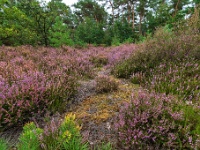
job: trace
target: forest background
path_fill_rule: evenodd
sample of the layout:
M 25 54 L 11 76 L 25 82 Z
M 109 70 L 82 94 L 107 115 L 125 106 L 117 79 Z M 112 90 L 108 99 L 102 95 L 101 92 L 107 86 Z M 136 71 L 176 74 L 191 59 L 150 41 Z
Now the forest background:
M 60 0 L 52 0 L 48 2 L 36 0 L 0 0 L 0 45 L 18 46 L 19 45 L 40 45 L 58 47 L 62 45 L 77 46 L 84 46 L 87 44 L 100 45 L 104 45 L 108 46 L 113 45 L 118 45 L 121 43 L 132 43 L 144 40 L 146 36 L 152 35 L 157 27 L 166 25 L 168 29 L 172 29 L 175 23 L 180 23 L 191 16 L 200 0 L 123 0 L 80 0 L 70 7 Z

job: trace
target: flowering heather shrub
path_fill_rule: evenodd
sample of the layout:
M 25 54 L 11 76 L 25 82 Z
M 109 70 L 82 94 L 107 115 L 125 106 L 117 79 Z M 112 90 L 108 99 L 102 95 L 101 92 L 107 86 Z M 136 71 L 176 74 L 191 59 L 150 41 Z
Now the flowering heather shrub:
M 61 123 L 61 120 L 55 120 L 54 118 L 47 124 L 46 124 L 43 130 L 43 133 L 37 138 L 39 139 L 41 148 L 46 150 L 49 149 L 58 149 L 60 147 L 60 143 L 58 142 L 59 140 L 59 127 Z
M 11 83 L 9 83 L 9 81 L 4 80 L 0 81 L 0 102 L 1 100 L 0 107 L 0 126 L 1 128 L 5 126 L 10 126 L 20 122 L 22 123 L 26 120 L 32 118 L 30 117 L 34 117 L 35 114 L 43 114 L 45 109 L 45 105 L 46 107 L 48 103 L 48 101 L 45 97 L 45 93 L 46 87 L 45 89 L 44 75 L 39 72 L 35 72 L 37 73 L 32 73 L 32 76 L 24 76 L 24 80 L 16 80 Z
M 196 102 L 200 100 L 199 98 L 200 96 L 200 73 L 199 75 L 200 69 L 200 62 L 190 60 L 190 61 L 185 60 L 185 61 L 176 64 L 174 63 L 162 64 L 155 69 L 151 71 L 149 76 L 148 77 L 144 77 L 143 79 L 140 83 L 144 86 L 150 89 L 154 89 L 157 93 L 158 92 L 169 94 L 170 93 L 178 95 L 186 101 L 191 100 L 189 101 L 195 100 Z
M 91 62 L 92 57 L 99 60 L 102 65 L 112 65 L 122 59 L 123 59 L 134 50 L 134 44 L 130 46 L 126 45 L 124 46 L 111 48 L 97 47 L 91 47 L 88 49 L 79 50 L 68 47 L 58 48 L 60 49 L 40 47 L 36 48 L 30 46 L 10 47 L 0 46 L 0 128 L 4 129 L 13 125 L 22 124 L 44 114 L 47 109 L 51 112 L 62 111 L 65 109 L 66 104 L 75 93 L 77 88 L 77 81 L 83 77 L 93 77 L 94 75 L 93 69 L 97 62 Z
M 6 56 L 0 60 L 0 128 L 3 129 L 10 126 L 15 125 L 19 123 L 23 124 L 24 122 L 43 115 L 47 109 L 51 112 L 62 111 L 65 104 L 68 99 L 75 93 L 77 85 L 77 78 L 81 73 L 77 72 L 84 69 L 88 72 L 85 66 L 78 63 L 78 58 L 73 61 L 68 62 L 68 56 L 71 60 L 70 55 L 62 55 L 63 51 L 56 51 L 56 49 L 50 49 L 48 53 L 47 48 L 42 48 L 38 50 L 32 49 L 32 47 L 21 47 L 14 48 L 6 47 L 1 47 L 0 55 Z M 70 66 L 74 61 L 74 69 Z
M 48 103 L 47 108 L 48 110 L 54 113 L 57 111 L 62 112 L 66 109 L 66 105 L 72 96 L 76 93 L 76 89 L 78 85 L 77 84 L 76 78 L 70 75 L 62 74 L 56 74 L 51 77 L 51 80 L 48 81 L 46 85 L 47 87 L 46 91 L 45 92 L 45 98 L 48 99 Z
M 116 47 L 111 48 L 111 49 L 108 54 L 107 53 L 109 64 L 108 62 L 108 67 L 112 67 L 116 64 L 122 62 L 120 61 L 128 59 L 131 55 L 132 55 L 136 48 L 137 47 L 133 44 L 126 44 Z
M 114 91 L 118 89 L 119 83 L 107 76 L 103 75 L 101 76 L 96 77 L 96 86 L 95 88 L 96 92 L 101 93 L 105 93 Z
M 102 62 L 102 57 L 103 59 L 103 63 L 105 60 L 105 65 L 107 65 L 107 67 L 111 67 L 112 66 L 118 62 L 120 62 L 122 60 L 129 58 L 131 54 L 135 51 L 135 47 L 137 47 L 133 44 L 127 44 L 123 45 L 115 47 L 107 47 L 109 48 L 102 47 L 90 47 L 90 48 L 86 50 L 85 50 L 80 51 L 85 54 L 82 55 L 87 56 L 90 58 L 89 60 L 96 65 L 96 62 L 99 58 Z M 91 61 L 94 59 L 95 59 L 95 61 Z
M 116 119 L 115 127 L 118 132 L 118 142 L 120 146 L 126 149 L 156 149 L 190 149 L 199 148 L 197 144 L 198 138 L 197 132 L 193 132 L 199 129 L 200 117 L 194 118 L 190 117 L 193 115 L 188 115 L 189 111 L 183 111 L 184 105 L 182 102 L 178 101 L 172 97 L 167 96 L 160 94 L 150 93 L 143 91 L 139 91 L 138 96 L 132 95 L 131 103 L 126 103 L 120 110 L 118 117 Z M 190 106 L 191 110 L 194 109 Z M 195 125 L 192 124 L 196 121 Z M 189 110 L 188 108 L 184 110 Z

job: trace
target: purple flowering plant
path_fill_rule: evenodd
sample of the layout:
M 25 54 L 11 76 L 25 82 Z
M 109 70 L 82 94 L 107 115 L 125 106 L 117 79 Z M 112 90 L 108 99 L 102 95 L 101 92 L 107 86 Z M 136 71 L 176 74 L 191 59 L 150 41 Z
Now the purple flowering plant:
M 118 134 L 118 142 L 120 147 L 126 149 L 147 149 L 151 148 L 164 149 L 192 149 L 200 145 L 197 145 L 198 141 L 199 128 L 200 118 L 198 115 L 194 115 L 198 118 L 191 117 L 196 113 L 187 114 L 192 111 L 195 112 L 193 108 L 188 106 L 186 107 L 183 102 L 179 101 L 175 98 L 171 96 L 167 96 L 163 94 L 150 93 L 146 91 L 141 91 L 137 94 L 139 95 L 133 94 L 130 103 L 125 103 L 121 108 L 115 122 L 114 126 Z

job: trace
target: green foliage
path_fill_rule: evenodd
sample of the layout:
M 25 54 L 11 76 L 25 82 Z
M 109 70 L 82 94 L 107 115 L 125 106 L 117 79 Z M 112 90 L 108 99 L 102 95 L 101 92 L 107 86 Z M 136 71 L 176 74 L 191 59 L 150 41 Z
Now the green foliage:
M 67 137 L 63 142 L 64 143 L 62 143 L 65 150 L 72 150 L 70 149 L 79 150 L 87 150 L 88 145 L 86 144 L 82 144 L 80 132 L 81 127 L 80 129 L 80 127 L 75 121 L 75 115 L 72 115 L 70 114 L 66 116 L 64 121 L 61 124 L 60 128 L 59 128 L 62 134 L 62 138 Z
M 3 44 L 10 45 L 15 45 L 30 44 L 34 44 L 36 39 L 36 33 L 32 31 L 31 30 L 29 25 L 32 23 L 32 19 L 31 21 L 21 10 L 14 6 L 10 7 L 3 7 L 1 12 L 0 13 L 1 18 L 4 18 L 0 20 L 0 39 Z
M 157 65 L 152 63 L 154 62 L 149 62 L 151 63 L 147 64 L 146 61 L 151 61 L 148 59 L 151 59 L 149 55 L 148 54 L 148 53 L 137 52 L 132 55 L 134 56 L 131 56 L 131 58 L 125 60 L 121 62 L 120 62 L 114 66 L 112 70 L 112 75 L 113 73 L 116 77 L 123 78 L 130 78 L 133 73 L 144 72 L 148 67 L 150 68 L 155 65 Z
M 128 44 L 130 44 L 134 42 L 134 39 L 130 37 L 131 38 L 126 39 L 123 43 Z
M 130 0 L 126 0 L 115 1 L 117 0 L 104 1 L 100 4 L 93 0 L 81 0 L 74 4 L 74 11 L 72 12 L 69 6 L 68 6 L 60 0 L 52 0 L 47 2 L 35 0 L 27 1 L 28 0 L 13 1 L 1 0 L 0 9 L 0 44 L 9 45 L 41 45 L 58 47 L 63 44 L 72 45 L 75 43 L 75 45 L 84 46 L 84 43 L 95 44 L 118 45 L 118 41 L 116 39 L 121 43 L 126 43 L 128 39 L 133 39 L 128 42 L 141 41 L 139 38 L 146 36 L 148 32 L 153 33 L 157 27 L 163 26 L 167 24 L 172 28 L 176 22 L 182 21 L 193 13 L 199 2 L 196 0 L 191 1 L 187 0 L 183 0 L 179 1 L 175 0 L 163 1 L 157 0 L 153 1 L 141 0 L 142 1 L 136 0 L 132 1 Z M 104 8 L 106 6 L 111 9 L 112 13 L 109 15 Z M 59 28 L 66 25 L 69 26 L 62 29 L 63 35 L 59 30 Z M 64 24 L 57 22 L 58 16 L 63 23 Z M 120 11 L 117 9 L 120 8 Z
M 112 150 L 113 148 L 112 149 L 112 145 L 109 141 L 108 143 L 102 143 L 101 145 L 97 146 L 98 147 L 94 149 L 96 150 Z
M 185 121 L 184 123 L 185 129 L 187 125 L 188 126 L 190 127 L 190 133 L 193 135 L 200 135 L 200 123 L 199 108 L 196 106 L 193 105 L 191 101 L 188 101 L 185 103 L 189 103 L 183 108 Z
M 26 149 L 35 150 L 41 150 L 39 149 L 50 150 L 60 149 L 71 150 L 87 150 L 89 145 L 82 143 L 82 139 L 80 133 L 80 126 L 76 123 L 75 119 L 75 115 L 69 114 L 64 118 L 63 122 L 53 120 L 49 123 L 51 124 L 46 125 L 44 129 L 39 128 L 32 122 L 27 124 L 23 127 L 23 131 L 19 137 L 19 141 L 17 145 L 17 149 L 20 150 L 28 150 Z
M 74 42 L 74 46 L 77 48 L 83 48 L 87 47 L 87 43 L 86 43 L 80 39 L 76 38 Z
M 112 41 L 111 45 L 114 46 L 119 46 L 120 44 L 120 39 L 118 37 L 114 36 L 112 39 Z
M 36 150 L 40 149 L 40 144 L 39 137 L 43 132 L 43 130 L 39 128 L 37 128 L 35 124 L 33 122 L 29 122 L 31 123 L 27 123 L 23 128 L 23 131 L 20 136 L 19 139 L 19 143 L 17 145 L 18 150 L 25 150 L 29 149 L 32 150 Z
M 59 47 L 63 45 L 65 45 L 72 46 L 73 44 L 73 42 L 70 37 L 69 32 L 66 25 L 63 22 L 59 17 L 57 17 L 55 23 L 50 31 L 50 37 L 49 35 L 50 45 L 54 47 Z
M 80 40 L 84 42 L 84 43 L 95 44 L 101 44 L 103 43 L 104 33 L 102 24 L 99 23 L 92 19 L 88 18 L 86 18 L 85 22 L 82 22 L 78 27 L 75 32 L 75 36 L 76 40 Z
M 105 34 L 105 38 L 104 41 L 107 45 L 118 46 L 122 43 L 133 43 L 134 40 L 133 37 L 134 34 L 132 29 L 129 23 L 125 20 L 116 20 L 107 30 Z
M 69 114 L 68 114 L 61 123 L 59 121 L 55 122 L 53 119 L 50 124 L 45 127 L 44 132 L 41 137 L 40 139 L 41 141 L 41 145 L 42 149 L 54 150 L 54 149 L 77 150 L 87 150 L 88 145 L 81 142 L 80 127 L 75 121 L 75 115 Z
M 8 150 L 8 146 L 7 142 L 3 139 L 0 139 L 0 150 Z
M 121 43 L 122 43 L 133 36 L 133 31 L 130 25 L 127 21 L 128 20 L 119 20 L 115 21 L 113 26 L 113 30 L 114 38 L 115 36 L 119 38 L 120 42 Z
M 85 18 L 91 18 L 89 19 L 94 20 L 99 23 L 103 23 L 107 20 L 106 19 L 107 14 L 103 6 L 99 5 L 96 1 L 92 0 L 82 0 L 78 1 L 75 5 L 74 3 L 75 10 L 75 13 L 78 21 L 80 22 L 84 22 Z

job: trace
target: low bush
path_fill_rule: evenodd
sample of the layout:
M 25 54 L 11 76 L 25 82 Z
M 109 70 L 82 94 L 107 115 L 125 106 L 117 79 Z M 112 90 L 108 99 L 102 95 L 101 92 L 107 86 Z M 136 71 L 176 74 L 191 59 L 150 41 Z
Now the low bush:
M 185 104 L 172 97 L 161 94 L 150 93 L 145 91 L 141 91 L 136 95 L 132 95 L 131 102 L 123 105 L 116 120 L 115 127 L 118 133 L 118 143 L 122 148 L 129 149 L 164 149 L 196 149 L 200 148 L 198 141 L 199 129 L 200 117 L 198 116 L 199 110 L 190 106 L 184 105 Z
M 0 139 L 0 150 L 8 150 L 8 146 L 7 142 L 3 139 Z
M 0 82 L 0 91 L 4 91 L 0 94 L 1 101 L 0 106 L 0 128 L 3 128 L 11 126 L 17 124 L 15 123 L 19 123 L 23 124 L 24 121 L 28 120 L 35 115 L 38 114 L 42 115 L 43 114 L 48 103 L 48 99 L 45 98 L 45 90 L 46 90 L 44 81 L 44 77 L 42 74 L 36 73 L 34 76 L 30 77 L 26 77 L 24 80 L 20 81 L 16 81 L 9 85 L 9 81 L 6 81 Z M 39 79 L 42 82 L 38 82 Z
M 31 123 L 27 123 L 23 128 L 23 131 L 20 136 L 19 139 L 19 143 L 17 145 L 17 149 L 20 150 L 28 150 L 28 149 L 32 150 L 36 150 L 40 149 L 40 144 L 39 137 L 43 132 L 43 130 L 39 128 L 37 128 L 35 124 L 33 122 L 29 122 Z
M 112 150 L 113 148 L 112 149 L 112 145 L 109 141 L 108 143 L 102 143 L 101 145 L 97 146 L 98 147 L 93 149 L 95 150 Z
M 77 124 L 75 120 L 75 116 L 71 114 L 68 114 L 63 121 L 57 120 L 51 120 L 51 122 L 42 129 L 36 126 L 33 122 L 29 123 L 24 126 L 23 131 L 19 138 L 19 142 L 17 145 L 18 150 L 25 150 L 29 149 L 34 150 L 42 150 L 40 149 L 49 150 L 61 149 L 68 150 L 73 150 L 71 149 L 78 150 L 85 150 L 89 149 L 87 143 L 82 143 L 82 140 L 80 132 L 80 126 L 78 125 Z
M 78 85 L 77 81 L 77 77 L 74 77 L 70 75 L 62 74 L 62 77 L 61 75 L 56 76 L 54 75 L 49 82 L 49 88 L 48 86 L 45 92 L 45 98 L 49 100 L 48 101 L 47 110 L 53 113 L 57 112 L 57 111 L 61 113 L 66 110 L 66 106 L 68 102 L 69 102 L 71 97 L 73 97 L 77 90 Z
M 147 88 L 152 89 L 153 89 L 157 92 L 169 94 L 170 93 L 178 96 L 185 101 L 194 101 L 198 102 L 199 101 L 200 93 L 200 74 L 199 76 L 200 68 L 200 62 L 194 60 L 190 60 L 190 61 L 185 60 L 182 62 L 174 63 L 162 64 L 156 68 L 150 71 L 149 76 L 144 77 L 144 75 L 141 81 L 140 79 L 141 86 L 142 85 Z
M 5 129 L 8 127 L 19 124 L 23 125 L 25 121 L 26 122 L 35 118 L 43 116 L 47 110 L 53 113 L 57 111 L 61 112 L 64 110 L 69 98 L 76 92 L 77 82 L 74 77 L 66 76 L 62 75 L 62 77 L 53 76 L 49 79 L 43 73 L 39 72 L 30 72 L 21 77 L 23 79 L 10 80 L 13 82 L 7 81 L 9 80 L 0 82 L 0 91 L 4 91 L 0 95 L 0 101 L 1 99 L 0 108 L 0 128 Z
M 94 64 L 95 67 L 100 67 L 104 66 L 108 64 L 108 58 L 105 56 L 95 56 L 97 57 L 93 57 L 89 60 Z
M 95 89 L 97 93 L 103 93 L 112 92 L 118 89 L 119 83 L 107 76 L 104 75 L 96 77 L 96 89 Z

